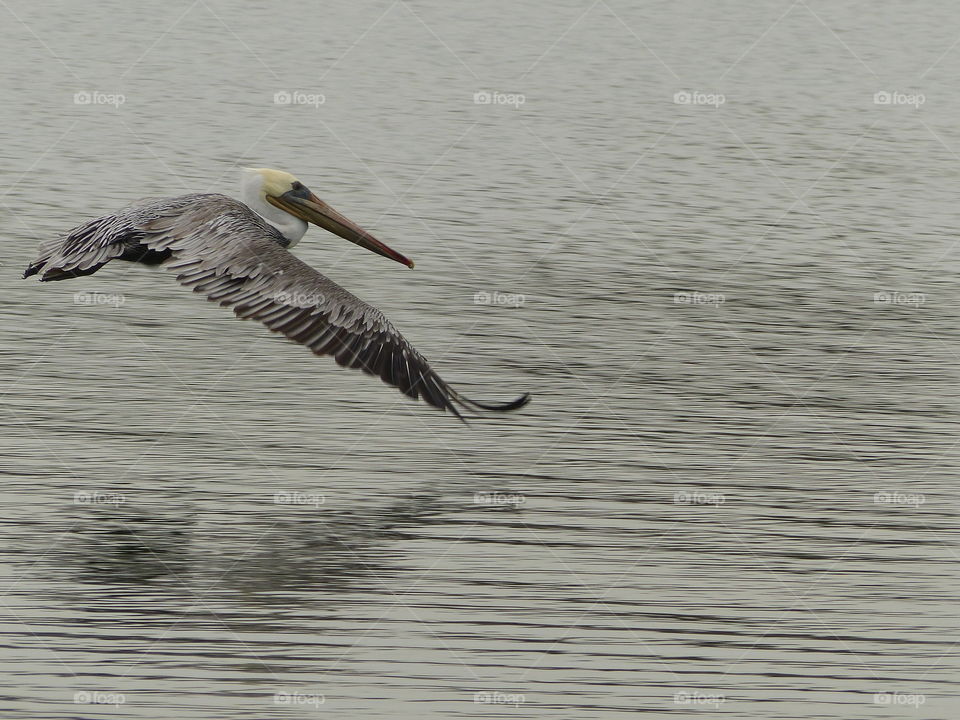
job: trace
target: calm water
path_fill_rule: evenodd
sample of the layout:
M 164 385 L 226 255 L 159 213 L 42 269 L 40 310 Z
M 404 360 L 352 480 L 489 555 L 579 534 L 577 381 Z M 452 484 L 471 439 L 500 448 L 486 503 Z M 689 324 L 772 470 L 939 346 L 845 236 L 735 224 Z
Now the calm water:
M 0 715 L 13 718 L 533 717 L 951 718 L 958 702 L 957 564 L 958 302 L 957 194 L 960 189 L 957 11 L 953 3 L 743 2 L 333 3 L 265 6 L 256 2 L 43 3 L 7 0 L 2 18 L 2 325 L 3 502 L 0 506 Z M 505 398 L 530 389 L 535 401 L 521 413 L 462 425 L 367 378 L 347 372 L 183 290 L 164 271 L 118 265 L 87 279 L 42 285 L 18 279 L 41 239 L 142 197 L 210 190 L 235 193 L 236 165 L 283 167 L 418 264 L 413 273 L 313 228 L 296 253 L 387 313 L 447 380 L 478 397 Z M 114 295 L 113 305 L 75 302 L 75 292 Z M 477 305 L 475 293 L 523 296 Z

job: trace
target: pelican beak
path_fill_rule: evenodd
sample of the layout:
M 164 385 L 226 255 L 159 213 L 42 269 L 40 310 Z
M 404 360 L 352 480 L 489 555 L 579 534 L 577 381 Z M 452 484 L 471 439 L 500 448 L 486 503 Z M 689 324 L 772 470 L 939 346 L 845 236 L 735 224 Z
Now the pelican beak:
M 289 191 L 278 197 L 267 194 L 266 199 L 273 205 L 303 220 L 314 224 L 366 249 L 412 268 L 415 264 L 403 255 L 395 251 L 374 237 L 368 232 L 318 198 L 311 192 L 303 188 L 302 192 Z

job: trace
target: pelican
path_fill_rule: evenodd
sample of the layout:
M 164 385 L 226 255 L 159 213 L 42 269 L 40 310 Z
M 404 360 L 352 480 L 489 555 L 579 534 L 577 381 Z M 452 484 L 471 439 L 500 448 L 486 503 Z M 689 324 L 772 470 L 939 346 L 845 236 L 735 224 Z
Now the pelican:
M 365 303 L 289 252 L 303 238 L 309 222 L 382 256 L 413 268 L 414 263 L 326 204 L 290 173 L 266 168 L 244 168 L 241 185 L 242 202 L 220 194 L 192 194 L 144 202 L 81 224 L 63 236 L 40 243 L 38 259 L 27 267 L 23 278 L 38 275 L 40 281 L 53 281 L 91 275 L 113 259 L 160 266 L 176 273 L 176 280 L 244 319 L 257 319 L 269 329 L 307 347 L 317 355 L 331 355 L 339 365 L 376 375 L 408 396 L 464 419 L 460 410 L 510 411 L 528 403 L 529 393 L 504 404 L 476 402 L 456 392 L 433 371 L 423 356 L 400 334 L 380 311 Z

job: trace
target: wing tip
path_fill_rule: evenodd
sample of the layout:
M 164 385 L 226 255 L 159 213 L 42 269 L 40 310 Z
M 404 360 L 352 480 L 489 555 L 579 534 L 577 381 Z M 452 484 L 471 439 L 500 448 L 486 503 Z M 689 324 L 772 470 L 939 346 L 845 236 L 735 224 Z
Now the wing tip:
M 521 408 L 527 405 L 532 398 L 531 393 L 527 392 L 514 400 L 504 403 L 485 403 L 474 400 L 458 395 L 457 399 L 463 403 L 480 409 L 497 412 L 510 412 Z

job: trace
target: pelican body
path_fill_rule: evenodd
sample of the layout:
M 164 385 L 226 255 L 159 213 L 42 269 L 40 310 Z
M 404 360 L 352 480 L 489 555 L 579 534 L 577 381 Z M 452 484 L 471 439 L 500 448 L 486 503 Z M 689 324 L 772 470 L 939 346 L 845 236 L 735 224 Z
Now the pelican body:
M 437 375 L 426 361 L 383 315 L 289 252 L 312 223 L 364 248 L 412 268 L 414 263 L 326 204 L 290 173 L 263 168 L 245 169 L 241 186 L 244 203 L 221 194 L 193 194 L 144 202 L 82 224 L 62 237 L 41 243 L 38 259 L 27 267 L 23 277 L 38 275 L 41 281 L 53 281 L 91 275 L 113 259 L 161 266 L 176 273 L 178 282 L 230 309 L 241 319 L 254 319 L 319 355 L 331 355 L 339 365 L 358 369 L 381 378 L 407 395 L 464 419 L 458 408 L 503 411 L 517 409 L 529 402 L 528 394 L 504 404 L 481 403 L 460 395 Z

